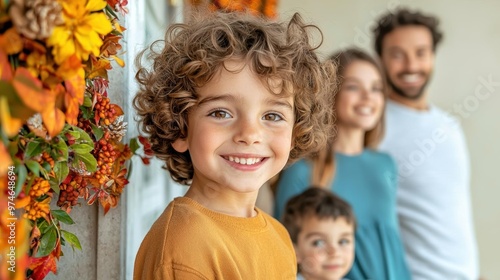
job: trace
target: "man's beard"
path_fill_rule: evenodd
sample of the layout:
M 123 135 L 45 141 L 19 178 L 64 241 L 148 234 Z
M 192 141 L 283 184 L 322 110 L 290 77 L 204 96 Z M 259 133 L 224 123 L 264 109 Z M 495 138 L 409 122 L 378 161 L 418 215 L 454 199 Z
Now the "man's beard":
M 387 73 L 386 72 L 388 83 L 389 87 L 390 86 L 394 93 L 404 98 L 412 100 L 416 100 L 420 98 L 423 95 L 430 78 L 429 75 L 425 75 L 426 79 L 423 85 L 418 90 L 416 94 L 410 94 L 402 89 L 396 86 L 391 79 Z M 408 74 L 409 73 L 402 73 L 397 76 Z

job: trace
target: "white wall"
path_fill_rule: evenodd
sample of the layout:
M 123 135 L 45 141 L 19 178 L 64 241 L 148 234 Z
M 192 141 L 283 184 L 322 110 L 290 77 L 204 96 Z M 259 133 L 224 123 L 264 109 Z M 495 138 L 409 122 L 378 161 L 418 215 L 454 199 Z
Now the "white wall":
M 300 12 L 305 20 L 319 26 L 324 34 L 324 41 L 320 51 L 324 57 L 341 48 L 354 44 L 373 53 L 371 28 L 380 15 L 399 6 L 417 8 L 424 12 L 431 13 L 439 17 L 444 35 L 444 41 L 438 49 L 435 73 L 429 89 L 431 100 L 442 108 L 449 111 L 461 120 L 465 131 L 471 156 L 472 174 L 472 199 L 477 237 L 480 251 L 481 275 L 487 279 L 500 279 L 499 255 L 500 251 L 500 180 L 495 176 L 499 173 L 500 149 L 499 141 L 500 135 L 500 58 L 500 0 L 481 1 L 459 0 L 420 1 L 410 0 L 318 0 L 314 1 L 292 0 L 280 0 L 279 9 L 282 18 L 287 18 L 296 11 Z M 487 80 L 493 81 L 489 88 L 485 86 Z M 476 89 L 482 94 L 476 96 Z

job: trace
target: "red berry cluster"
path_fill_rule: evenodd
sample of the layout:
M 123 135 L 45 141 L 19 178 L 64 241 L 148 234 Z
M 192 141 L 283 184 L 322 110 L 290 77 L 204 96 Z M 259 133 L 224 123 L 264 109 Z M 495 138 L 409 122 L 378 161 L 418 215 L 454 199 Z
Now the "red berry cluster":
M 116 118 L 116 111 L 114 107 L 110 102 L 110 100 L 108 97 L 96 92 L 95 95 L 96 103 L 94 107 L 95 111 L 95 118 L 96 122 L 100 122 L 105 125 L 110 125 Z
M 80 176 L 75 176 L 70 182 L 66 183 L 63 182 L 60 186 L 60 190 L 59 197 L 57 202 L 57 206 L 64 208 L 70 208 L 76 205 L 79 197 L 83 197 L 85 194 L 85 188 L 88 182 Z
M 102 138 L 96 143 L 94 150 L 94 155 L 97 161 L 98 169 L 95 174 L 95 178 L 98 180 L 101 185 L 105 184 L 108 180 L 109 176 L 112 172 L 113 165 L 119 154 L 115 149 L 115 148 L 108 132 L 106 132 Z

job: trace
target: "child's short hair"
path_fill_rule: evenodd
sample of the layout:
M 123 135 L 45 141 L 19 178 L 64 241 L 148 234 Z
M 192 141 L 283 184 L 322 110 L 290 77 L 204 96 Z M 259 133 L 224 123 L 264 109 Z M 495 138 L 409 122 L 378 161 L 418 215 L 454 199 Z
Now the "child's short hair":
M 319 219 L 333 218 L 334 220 L 338 218 L 345 218 L 348 223 L 353 225 L 354 229 L 356 226 L 355 216 L 351 207 L 348 203 L 328 190 L 319 187 L 311 186 L 303 192 L 291 198 L 286 205 L 282 220 L 285 227 L 289 233 L 293 243 L 296 244 L 298 240 L 298 236 L 301 230 L 304 219 L 311 217 L 316 217 Z
M 296 13 L 287 25 L 242 13 L 231 13 L 213 12 L 184 24 L 174 24 L 168 29 L 164 40 L 155 41 L 149 48 L 140 53 L 136 60 L 138 71 L 135 77 L 141 86 L 134 100 L 134 105 L 144 132 L 148 134 L 155 155 L 166 162 L 166 167 L 175 181 L 184 184 L 189 184 L 194 172 L 189 152 L 179 153 L 171 146 L 175 141 L 187 137 L 188 115 L 189 108 L 197 105 L 197 97 L 196 88 L 203 86 L 224 67 L 224 62 L 230 59 L 239 59 L 247 61 L 252 70 L 266 83 L 271 92 L 285 96 L 292 94 L 294 98 L 295 123 L 293 131 L 292 149 L 290 153 L 289 163 L 311 152 L 315 152 L 325 146 L 327 140 L 333 133 L 333 109 L 332 94 L 335 90 L 335 69 L 331 61 L 321 62 L 315 53 L 316 46 L 311 45 L 308 31 L 310 27 L 320 30 L 316 26 L 304 24 L 300 16 Z M 147 50 L 147 58 L 154 61 L 150 69 L 142 65 L 141 61 Z
M 384 37 L 398 27 L 412 26 L 413 25 L 422 26 L 428 29 L 431 33 L 433 40 L 433 50 L 434 52 L 441 41 L 443 37 L 443 33 L 439 29 L 439 20 L 436 16 L 427 15 L 419 11 L 412 11 L 406 8 L 400 8 L 400 9 L 384 15 L 378 20 L 377 25 L 373 28 L 375 47 L 376 52 L 380 57 L 382 54 L 382 44 Z

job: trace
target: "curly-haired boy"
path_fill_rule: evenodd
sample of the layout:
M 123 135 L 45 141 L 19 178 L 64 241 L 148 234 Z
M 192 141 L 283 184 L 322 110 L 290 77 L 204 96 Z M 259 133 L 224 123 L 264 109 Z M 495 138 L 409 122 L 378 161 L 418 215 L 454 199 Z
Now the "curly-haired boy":
M 168 29 L 161 51 L 155 53 L 155 44 L 150 49 L 153 62 L 151 69 L 140 67 L 136 77 L 141 87 L 134 101 L 144 132 L 148 134 L 157 157 L 165 161 L 167 169 L 175 181 L 190 186 L 185 196 L 174 199 L 152 227 L 142 243 L 135 261 L 134 279 L 295 279 L 296 263 L 293 247 L 287 232 L 281 224 L 254 206 L 259 188 L 291 161 L 322 148 L 331 134 L 333 123 L 330 92 L 334 90 L 334 68 L 327 62 L 320 62 L 310 41 L 309 28 L 296 13 L 288 24 L 269 21 L 241 13 L 222 13 L 216 12 L 183 24 L 176 24 Z M 139 63 L 144 52 L 138 58 Z

